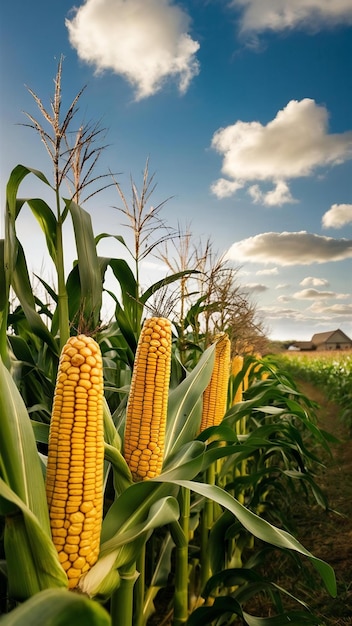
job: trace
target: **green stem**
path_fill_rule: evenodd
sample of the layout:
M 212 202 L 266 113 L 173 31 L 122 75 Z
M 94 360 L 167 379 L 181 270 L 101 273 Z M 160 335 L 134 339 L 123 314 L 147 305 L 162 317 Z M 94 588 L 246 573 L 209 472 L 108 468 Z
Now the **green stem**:
M 111 626 L 133 626 L 133 592 L 137 574 L 136 573 L 136 565 L 134 561 L 130 566 L 120 571 L 120 585 L 114 592 L 111 597 L 110 610 L 111 622 Z
M 171 525 L 172 536 L 176 545 L 175 552 L 175 582 L 174 605 L 174 611 L 173 626 L 181 626 L 186 624 L 188 617 L 188 550 L 189 528 L 190 506 L 190 491 L 185 488 L 181 488 L 179 494 L 180 516 L 179 521 Z
M 214 519 L 214 501 L 207 499 L 205 502 L 201 520 L 201 589 L 203 589 L 212 572 L 211 571 L 208 546 L 209 533 L 213 525 Z M 210 485 L 215 485 L 215 464 L 213 463 L 206 469 L 206 483 Z
M 58 217 L 57 221 L 56 234 L 57 257 L 56 266 L 58 286 L 58 304 L 59 322 L 60 344 L 60 348 L 62 349 L 69 337 L 70 333 L 68 302 L 68 298 L 65 279 L 64 256 L 63 243 L 62 228 L 63 224 L 62 217 L 60 213 L 60 203 L 58 193 L 57 195 L 57 211 Z
M 145 621 L 144 616 L 145 583 L 145 561 L 146 547 L 144 543 L 140 551 L 137 559 L 136 568 L 139 574 L 135 584 L 134 593 L 134 626 L 143 626 Z

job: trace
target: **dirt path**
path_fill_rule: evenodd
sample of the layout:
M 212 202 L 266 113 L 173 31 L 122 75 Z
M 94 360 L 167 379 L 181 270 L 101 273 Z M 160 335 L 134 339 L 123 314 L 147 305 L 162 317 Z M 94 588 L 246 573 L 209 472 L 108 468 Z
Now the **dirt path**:
M 352 626 L 352 439 L 339 418 L 339 409 L 334 403 L 327 401 L 322 391 L 310 384 L 302 381 L 298 386 L 306 396 L 320 404 L 317 413 L 320 428 L 331 433 L 340 439 L 340 443 L 331 444 L 332 458 L 325 456 L 325 467 L 319 475 L 317 481 L 327 497 L 329 502 L 330 512 L 325 512 L 319 506 L 307 507 L 296 518 L 298 537 L 306 548 L 310 550 L 314 555 L 326 561 L 334 568 L 336 576 L 338 589 L 338 597 L 334 599 L 322 594 L 318 594 L 311 608 L 322 618 L 322 626 Z

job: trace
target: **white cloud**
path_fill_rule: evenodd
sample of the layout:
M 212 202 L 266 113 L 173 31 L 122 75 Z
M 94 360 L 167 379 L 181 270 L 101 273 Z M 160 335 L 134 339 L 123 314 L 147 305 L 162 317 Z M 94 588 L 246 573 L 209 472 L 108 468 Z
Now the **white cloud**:
M 350 0 L 236 0 L 232 0 L 230 5 L 243 9 L 241 20 L 241 31 L 259 32 L 267 30 L 278 31 L 300 27 L 305 27 L 314 32 L 323 27 L 330 27 L 340 24 L 352 24 L 352 6 Z
M 241 181 L 231 181 L 221 178 L 211 185 L 211 192 L 219 198 L 223 198 L 232 196 L 239 189 L 244 186 Z
M 301 300 L 306 299 L 328 298 L 332 298 L 336 297 L 336 293 L 332 291 L 320 291 L 316 289 L 312 288 L 308 289 L 306 289 L 298 291 L 293 294 L 293 298 Z
M 258 184 L 249 187 L 248 192 L 252 198 L 255 203 L 261 203 L 267 206 L 281 206 L 288 203 L 295 203 L 296 201 L 292 196 L 289 188 L 287 183 L 281 180 L 277 182 L 275 188 L 265 193 L 261 190 Z
M 278 273 L 278 268 L 276 267 L 269 269 L 258 270 L 256 273 L 256 275 L 277 275 Z
M 269 232 L 250 237 L 234 243 L 227 252 L 226 257 L 237 262 L 246 261 L 261 263 L 278 263 L 282 265 L 306 265 L 331 261 L 338 261 L 352 257 L 352 240 L 344 239 L 336 239 L 300 231 L 301 232 Z
M 352 223 L 352 204 L 333 204 L 327 212 L 323 215 L 322 220 L 322 226 L 325 228 L 334 228 L 338 229 L 347 224 Z
M 325 315 L 330 317 L 339 316 L 348 317 L 352 315 L 352 304 L 336 304 L 329 306 L 325 306 L 322 302 L 317 302 L 312 304 L 309 308 L 309 310 L 317 314 L 321 315 Z
M 84 4 L 76 10 L 74 18 L 65 20 L 71 45 L 76 49 L 80 59 L 95 66 L 97 73 L 108 69 L 122 76 L 133 86 L 137 100 L 150 96 L 159 91 L 166 80 L 172 78 L 177 81 L 181 93 L 186 91 L 192 79 L 199 71 L 199 64 L 195 57 L 200 45 L 187 34 L 190 24 L 190 19 L 186 12 L 170 0 L 87 0 Z
M 326 286 L 330 283 L 325 279 L 319 278 L 317 277 L 307 276 L 299 283 L 301 286 L 306 287 L 315 286 L 313 287 L 322 286 Z
M 312 175 L 317 168 L 340 164 L 352 157 L 352 131 L 336 134 L 328 134 L 328 112 L 324 106 L 317 105 L 314 100 L 307 98 L 300 101 L 292 100 L 274 118 L 265 125 L 257 121 L 248 122 L 240 121 L 216 131 L 213 136 L 211 145 L 223 158 L 221 171 L 228 178 L 221 178 L 212 185 L 212 191 L 219 197 L 225 197 L 220 193 L 225 188 L 228 195 L 250 181 L 268 181 L 274 183 L 274 189 L 264 195 L 258 184 L 249 187 L 249 192 L 255 202 L 261 201 L 270 206 L 279 205 L 285 202 L 294 202 L 286 180 Z
M 283 289 L 285 289 L 291 286 L 290 285 L 289 283 L 279 283 L 281 284 L 277 284 L 275 287 L 276 290 Z
M 268 290 L 268 288 L 266 285 L 259 283 L 249 283 L 242 285 L 242 288 L 248 291 L 255 292 L 263 292 Z
M 261 312 L 265 313 L 265 317 L 275 319 L 281 318 L 286 319 L 303 320 L 305 318 L 304 314 L 300 311 L 296 309 L 291 308 L 269 307 L 261 307 Z
M 280 295 L 279 297 L 278 295 L 277 301 L 281 303 L 286 303 L 290 301 L 291 301 L 291 297 L 286 295 Z

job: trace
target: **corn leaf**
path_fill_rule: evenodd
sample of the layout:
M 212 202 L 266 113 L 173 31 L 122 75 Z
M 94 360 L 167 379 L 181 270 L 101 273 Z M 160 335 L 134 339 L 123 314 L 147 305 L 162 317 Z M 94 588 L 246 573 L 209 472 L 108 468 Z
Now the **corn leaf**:
M 184 270 L 167 276 L 161 280 L 151 285 L 140 297 L 140 301 L 144 306 L 150 297 L 151 297 L 159 290 L 185 276 L 192 274 L 199 274 L 200 272 L 196 270 Z
M 58 354 L 58 347 L 55 340 L 45 324 L 36 310 L 35 301 L 29 277 L 27 266 L 23 249 L 19 241 L 17 243 L 17 257 L 16 264 L 13 270 L 12 279 L 12 286 L 20 302 L 29 325 L 34 334 L 41 338 L 47 344 L 54 354 Z
M 15 224 L 18 215 L 22 207 L 26 200 L 17 198 L 19 185 L 28 174 L 33 174 L 43 182 L 50 187 L 52 187 L 42 172 L 19 164 L 12 171 L 9 178 L 6 189 L 6 214 L 5 231 L 6 235 L 5 242 L 5 259 L 8 276 L 8 285 L 10 284 L 12 276 L 12 272 L 17 260 L 17 242 Z
M 132 329 L 134 334 L 135 340 L 137 340 L 141 327 L 141 318 L 143 310 L 143 306 L 139 301 L 138 285 L 133 273 L 128 264 L 124 259 L 110 258 L 107 263 L 111 268 L 115 277 L 118 280 L 121 291 L 122 306 L 125 315 L 128 320 L 129 325 Z
M 7 333 L 9 290 L 9 286 L 7 283 L 7 278 L 5 270 L 5 243 L 4 239 L 0 239 L 0 356 L 8 368 L 10 365 L 10 361 L 7 346 Z
M 50 530 L 49 517 L 46 504 L 46 496 L 41 467 L 32 426 L 25 406 L 21 396 L 8 370 L 0 359 L 0 476 L 34 514 L 38 519 L 43 530 L 50 536 Z
M 31 593 L 33 578 L 38 591 L 51 587 L 67 587 L 67 577 L 59 562 L 57 551 L 50 537 L 43 528 L 39 520 L 15 492 L 0 477 L 0 513 L 5 513 L 5 531 L 4 542 L 9 582 L 9 588 L 13 590 L 13 595 L 21 600 Z M 10 516 L 6 510 L 6 504 L 12 505 L 12 510 Z
M 31 209 L 33 214 L 36 218 L 45 236 L 48 251 L 56 267 L 57 264 L 57 256 L 56 252 L 57 248 L 56 238 L 57 228 L 57 221 L 53 212 L 49 205 L 43 200 L 39 198 L 25 200 L 28 205 Z
M 96 602 L 82 595 L 75 594 L 65 590 L 53 589 L 49 589 L 39 593 L 0 619 L 1 626 L 49 626 L 66 626 L 71 623 L 77 626 L 111 626 L 111 621 L 110 617 L 105 609 Z
M 140 522 L 134 523 L 128 529 L 123 532 L 118 531 L 112 538 L 102 543 L 100 553 L 101 557 L 120 547 L 141 537 L 144 538 L 145 534 L 157 527 L 164 526 L 179 519 L 179 508 L 177 500 L 171 496 L 167 496 L 158 500 L 152 504 L 148 512 L 147 518 Z
M 112 538 L 117 532 L 121 533 L 127 531 L 136 524 L 145 520 L 153 503 L 162 498 L 177 493 L 178 488 L 171 485 L 158 483 L 150 480 L 138 483 L 134 483 L 119 496 L 110 507 L 103 521 L 101 539 L 101 544 Z
M 199 483 L 192 481 L 174 480 L 173 483 L 191 490 L 207 498 L 216 502 L 233 513 L 243 526 L 256 537 L 272 545 L 282 548 L 294 550 L 308 558 L 321 576 L 328 591 L 332 597 L 336 597 L 336 581 L 334 571 L 330 565 L 314 556 L 300 544 L 300 542 L 287 532 L 272 525 L 245 507 L 238 501 L 218 486 Z
M 170 392 L 169 396 L 164 458 L 168 460 L 180 447 L 183 444 L 193 440 L 196 435 L 199 428 L 201 413 L 201 400 L 203 392 L 210 380 L 213 368 L 215 343 L 204 352 L 197 365 L 179 385 Z
M 118 568 L 124 568 L 134 562 L 152 530 L 159 526 L 164 526 L 177 520 L 179 515 L 178 503 L 173 496 L 179 489 L 169 484 L 158 484 L 148 481 L 141 483 L 134 483 L 115 500 L 104 519 L 101 540 L 101 549 L 97 563 L 81 579 L 79 585 L 82 592 L 92 596 L 101 596 L 108 597 L 115 590 L 120 578 L 116 575 Z
M 100 312 L 102 304 L 102 279 L 98 259 L 95 241 L 90 214 L 73 201 L 65 199 L 66 208 L 70 211 L 74 229 L 79 271 L 81 294 L 81 303 L 85 321 L 89 323 L 92 329 L 96 328 L 99 323 Z

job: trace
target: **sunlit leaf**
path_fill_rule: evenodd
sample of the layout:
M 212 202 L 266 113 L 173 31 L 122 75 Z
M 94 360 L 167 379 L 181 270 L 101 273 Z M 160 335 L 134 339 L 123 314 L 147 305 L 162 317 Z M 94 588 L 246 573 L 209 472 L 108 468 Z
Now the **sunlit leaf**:
M 110 616 L 104 608 L 96 602 L 82 595 L 76 594 L 65 590 L 53 589 L 49 589 L 40 592 L 12 611 L 1 619 L 2 626 L 49 626 L 67 626 L 72 623 L 76 626 L 111 626 L 111 621 Z

